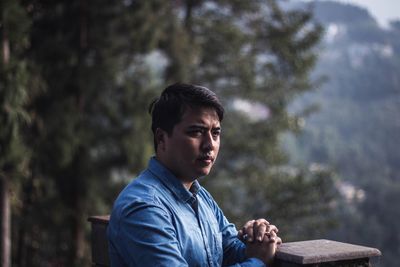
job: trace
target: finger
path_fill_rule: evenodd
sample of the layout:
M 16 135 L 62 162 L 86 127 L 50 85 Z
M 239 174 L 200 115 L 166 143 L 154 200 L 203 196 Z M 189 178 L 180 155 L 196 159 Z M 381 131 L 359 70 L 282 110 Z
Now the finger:
M 268 232 L 268 224 L 267 226 L 264 222 L 256 221 L 253 225 L 253 230 L 255 237 L 257 241 L 262 242 L 265 234 Z
M 269 243 L 273 243 L 276 242 L 279 237 L 277 235 L 274 231 L 272 231 L 269 233 L 265 235 L 268 237 L 268 241 Z
M 262 223 L 266 225 L 270 225 L 270 224 L 266 219 L 260 218 L 261 219 L 256 219 L 258 220 L 254 221 L 261 224 Z
M 282 241 L 280 237 L 277 237 L 276 241 L 277 245 L 281 245 L 282 243 Z
M 253 225 L 253 230 L 256 240 L 257 240 L 262 243 L 263 237 L 268 230 L 269 222 L 266 220 L 261 218 L 261 219 L 256 220 Z
M 268 227 L 268 232 L 274 231 L 272 232 L 278 233 L 279 232 L 278 228 L 274 225 L 270 224 Z
M 246 228 L 252 227 L 255 221 L 256 220 L 251 220 L 247 222 L 246 222 L 244 226 L 243 225 L 243 229 L 248 229 Z
M 264 235 L 263 242 L 265 243 L 277 245 L 277 242 L 279 237 L 276 236 Z
M 255 221 L 253 220 L 249 221 L 243 226 L 243 235 L 247 235 L 246 241 L 252 242 L 253 240 L 253 225 Z
M 243 234 L 247 236 L 246 241 L 251 242 L 253 242 L 254 238 L 253 233 L 253 229 L 254 228 L 250 227 L 246 229 L 246 233 L 245 234 Z

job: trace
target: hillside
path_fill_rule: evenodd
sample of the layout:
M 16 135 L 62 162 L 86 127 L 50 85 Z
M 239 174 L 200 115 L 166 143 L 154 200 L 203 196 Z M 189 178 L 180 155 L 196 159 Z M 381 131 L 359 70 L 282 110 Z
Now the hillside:
M 396 258 L 399 257 L 400 235 L 397 224 L 393 219 L 399 217 L 400 211 L 397 207 L 400 202 L 400 48 L 400 22 L 392 22 L 390 29 L 382 29 L 366 10 L 356 6 L 327 1 L 313 2 L 314 16 L 325 28 L 325 36 L 320 48 L 319 62 L 314 73 L 315 77 L 327 77 L 325 81 L 318 90 L 308 93 L 296 101 L 291 107 L 292 113 L 300 113 L 304 108 L 315 104 L 319 110 L 304 118 L 305 123 L 302 133 L 296 136 L 285 137 L 283 143 L 291 158 L 293 164 L 320 166 L 331 169 L 337 174 L 337 184 L 343 196 L 343 208 L 339 211 L 340 226 L 329 235 L 335 239 L 377 247 L 382 250 L 384 256 L 380 261 L 379 266 L 396 266 Z

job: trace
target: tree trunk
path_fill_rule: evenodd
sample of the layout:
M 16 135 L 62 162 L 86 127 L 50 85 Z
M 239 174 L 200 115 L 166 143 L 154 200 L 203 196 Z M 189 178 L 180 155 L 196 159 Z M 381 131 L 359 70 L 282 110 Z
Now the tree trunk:
M 11 213 L 10 206 L 10 188 L 8 179 L 4 175 L 0 179 L 0 190 L 1 212 L 1 266 L 6 267 L 11 267 L 11 228 L 10 217 Z
M 24 223 L 20 223 L 16 226 L 18 227 L 18 232 L 17 237 L 14 241 L 14 245 L 16 248 L 15 265 L 21 267 L 26 266 L 30 266 L 33 264 L 29 261 L 31 258 L 29 253 L 31 249 L 28 244 L 31 244 L 31 235 L 30 228 L 32 225 Z M 32 211 L 33 194 L 33 190 L 36 177 L 34 172 L 32 169 L 29 179 L 26 184 L 24 184 L 22 193 L 21 197 L 22 201 L 21 213 L 21 217 L 25 217 L 25 221 L 31 219 L 32 214 L 31 209 Z M 18 242 L 16 246 L 15 242 Z
M 75 259 L 73 264 L 75 265 L 73 266 L 81 266 L 85 256 L 86 251 L 85 248 L 85 230 L 84 225 L 85 221 L 83 219 L 83 203 L 80 202 L 82 201 L 77 201 L 76 212 L 74 220 L 74 227 L 73 231 L 74 241 L 74 255 Z M 79 195 L 78 198 L 80 198 Z
M 84 215 L 86 195 L 82 195 L 82 190 L 77 190 L 75 197 L 75 205 L 73 206 L 75 210 L 74 218 L 73 233 L 74 240 L 73 253 L 75 258 L 74 261 L 74 266 L 81 266 L 85 256 L 85 224 Z M 86 51 L 88 47 L 88 37 L 89 5 L 87 0 L 80 0 L 80 18 L 79 22 L 80 32 L 79 39 L 78 62 L 78 77 L 81 77 L 82 73 L 81 72 L 84 67 L 84 59 Z M 84 99 L 82 91 L 83 91 L 81 81 L 79 81 L 79 92 L 77 96 L 77 108 L 81 114 L 85 113 L 84 112 Z M 82 179 L 78 179 L 74 180 L 76 184 L 76 188 L 81 187 L 80 183 L 86 178 L 82 176 Z M 79 174 L 82 166 L 78 163 L 79 168 L 75 168 Z M 79 154 L 74 156 L 78 158 L 78 162 L 80 162 L 79 158 L 80 156 Z
M 9 177 L 4 174 L 0 174 L 0 199 L 1 231 L 0 235 L 1 241 L 1 266 L 6 267 L 11 267 L 11 236 L 10 205 L 9 181 Z M 7 29 L 7 26 L 4 20 L 4 7 L 2 2 L 1 5 L 1 18 L 0 22 L 3 24 L 1 28 L 1 59 L 3 68 L 9 63 L 10 53 L 9 41 Z

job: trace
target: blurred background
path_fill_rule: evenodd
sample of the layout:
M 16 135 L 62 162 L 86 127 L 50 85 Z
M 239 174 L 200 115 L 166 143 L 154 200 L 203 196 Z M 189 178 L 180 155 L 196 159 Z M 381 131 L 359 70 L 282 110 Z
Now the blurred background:
M 400 255 L 400 232 L 396 219 L 400 217 L 400 47 L 400 10 L 395 1 L 380 1 L 380 6 L 369 6 L 379 1 L 350 1 L 216 0 L 96 0 L 2 0 L 1 4 L 0 150 L 1 266 L 91 266 L 88 216 L 109 214 L 114 200 L 121 189 L 144 168 L 153 152 L 148 105 L 168 84 L 179 81 L 203 85 L 215 90 L 227 109 L 223 123 L 222 148 L 218 161 L 211 174 L 200 181 L 213 195 L 229 219 L 238 225 L 252 218 L 264 217 L 278 226 L 284 242 L 325 238 L 379 248 L 384 256 L 374 265 L 388 267 L 397 266 Z

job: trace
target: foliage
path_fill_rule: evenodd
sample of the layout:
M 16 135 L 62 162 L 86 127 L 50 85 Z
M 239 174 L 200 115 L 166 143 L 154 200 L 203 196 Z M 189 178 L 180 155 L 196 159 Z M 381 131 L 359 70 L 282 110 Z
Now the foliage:
M 27 62 L 21 57 L 27 45 L 27 30 L 29 26 L 29 22 L 26 17 L 26 15 L 20 6 L 12 1 L 5 1 L 2 5 L 1 29 L 2 37 L 1 75 L 0 86 L 0 122 L 1 126 L 0 135 L 0 175 L 3 176 L 8 172 L 17 170 L 24 156 L 25 150 L 21 140 L 21 126 L 28 121 L 28 116 L 24 108 L 27 98 L 26 88 L 28 79 L 27 66 Z
M 34 121 L 27 131 L 26 138 L 34 152 L 31 164 L 32 174 L 24 186 L 23 197 L 30 200 L 30 204 L 21 208 L 20 215 L 32 222 L 33 227 L 27 230 L 22 223 L 16 233 L 23 241 L 20 255 L 16 258 L 19 265 L 40 265 L 43 260 L 69 266 L 81 266 L 89 253 L 86 243 L 86 218 L 93 212 L 108 212 L 113 196 L 109 195 L 109 189 L 116 187 L 110 178 L 112 172 L 118 172 L 121 166 L 129 166 L 131 171 L 137 171 L 144 166 L 145 159 L 151 154 L 150 139 L 142 129 L 150 126 L 143 119 L 146 108 L 145 100 L 153 96 L 151 84 L 147 84 L 148 72 L 145 68 L 139 68 L 128 74 L 123 69 L 127 68 L 124 57 L 136 55 L 127 52 L 121 55 L 119 50 L 128 47 L 129 40 L 123 40 L 122 36 L 114 34 L 123 26 L 118 16 L 123 10 L 122 4 L 118 6 L 106 1 L 96 1 L 96 9 L 89 8 L 93 3 L 82 1 L 38 1 L 32 3 L 31 16 L 32 20 L 31 43 L 28 57 L 38 69 L 36 73 L 42 81 L 42 93 L 35 95 L 29 105 L 29 112 L 35 114 Z M 35 243 L 49 244 L 49 246 L 36 246 Z M 124 18 L 123 23 L 135 23 Z M 51 225 L 47 230 L 41 229 L 45 225 Z M 54 212 L 47 212 L 54 208 Z
M 1 45 L 0 68 L 0 180 L 0 207 L 1 227 L 0 236 L 1 240 L 0 245 L 1 253 L 0 258 L 2 266 L 6 267 L 11 266 L 11 228 L 12 224 L 11 219 L 12 200 L 11 189 L 17 190 L 18 186 L 21 182 L 21 178 L 27 171 L 27 163 L 29 158 L 28 149 L 23 143 L 21 130 L 30 118 L 24 108 L 27 100 L 27 86 L 29 74 L 27 68 L 27 61 L 22 57 L 28 44 L 27 39 L 27 32 L 29 28 L 29 22 L 25 12 L 18 3 L 11 1 L 2 1 L 0 4 L 0 41 Z

